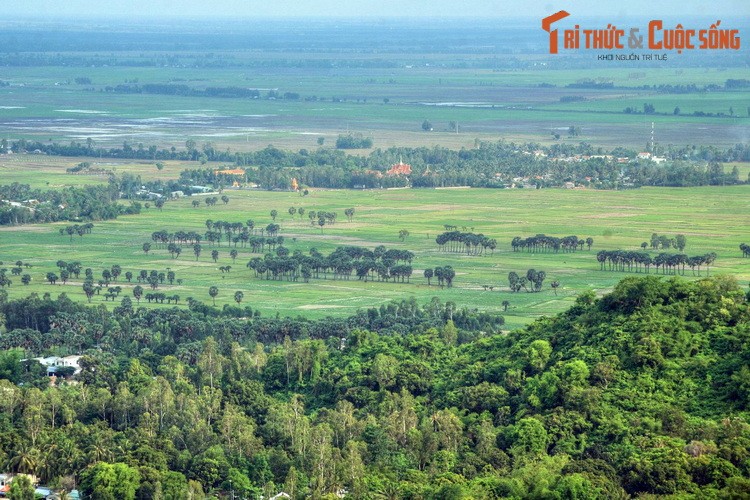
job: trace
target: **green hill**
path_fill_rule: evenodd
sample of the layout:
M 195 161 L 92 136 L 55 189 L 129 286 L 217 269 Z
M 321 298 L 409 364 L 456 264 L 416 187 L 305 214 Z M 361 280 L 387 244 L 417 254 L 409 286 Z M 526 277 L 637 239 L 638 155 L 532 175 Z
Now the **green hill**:
M 249 309 L 227 308 L 222 312 L 193 301 L 189 309 L 145 310 L 123 304 L 112 312 L 47 297 L 10 301 L 0 295 L 0 343 L 6 350 L 0 362 L 0 390 L 5 396 L 0 420 L 0 457 L 8 470 L 37 473 L 46 483 L 65 486 L 75 477 L 84 492 L 96 498 L 207 498 L 287 492 L 295 498 L 389 498 L 422 499 L 679 497 L 684 498 L 747 498 L 750 494 L 750 309 L 747 298 L 732 277 L 718 276 L 695 281 L 653 277 L 627 278 L 601 300 L 591 293 L 580 296 L 568 311 L 510 333 L 492 333 L 502 320 L 434 300 L 421 306 L 410 300 L 361 312 L 346 320 L 267 319 L 255 317 Z M 50 385 L 14 346 L 46 353 L 85 349 L 77 384 Z

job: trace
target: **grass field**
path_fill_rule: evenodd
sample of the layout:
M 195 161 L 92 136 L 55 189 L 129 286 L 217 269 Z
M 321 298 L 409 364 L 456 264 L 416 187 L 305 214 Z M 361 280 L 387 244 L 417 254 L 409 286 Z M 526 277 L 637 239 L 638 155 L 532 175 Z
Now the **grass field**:
M 159 291 L 209 302 L 208 286 L 219 286 L 218 306 L 232 303 L 235 290 L 243 290 L 246 304 L 261 310 L 264 315 L 347 316 L 359 309 L 411 297 L 424 304 L 434 296 L 465 306 L 500 312 L 504 299 L 512 304 L 506 315 L 508 327 L 517 327 L 537 317 L 566 309 L 580 292 L 591 289 L 602 294 L 626 275 L 600 271 L 594 255 L 600 249 L 636 249 L 654 233 L 687 235 L 688 244 L 685 254 L 696 255 L 713 251 L 719 255 L 713 272 L 734 273 L 744 286 L 750 277 L 750 261 L 741 259 L 738 244 L 750 241 L 745 217 L 750 207 L 750 186 L 677 189 L 646 188 L 628 191 L 447 189 L 443 190 L 315 191 L 305 198 L 294 193 L 245 190 L 225 190 L 231 201 L 225 206 L 192 208 L 190 197 L 166 203 L 162 212 L 150 207 L 142 215 L 122 217 L 115 221 L 95 222 L 93 234 L 70 240 L 57 232 L 65 223 L 0 228 L 0 259 L 9 269 L 17 259 L 31 263 L 32 284 L 24 287 L 17 276 L 8 291 L 13 298 L 32 293 L 66 293 L 74 299 L 84 301 L 80 280 L 52 286 L 44 278 L 58 260 L 78 260 L 93 270 L 98 280 L 104 268 L 116 264 L 136 274 L 140 269 L 173 270 L 184 284 L 162 287 Z M 342 244 L 408 249 L 416 254 L 412 284 L 349 281 L 313 280 L 308 284 L 256 279 L 245 264 L 254 254 L 240 248 L 236 263 L 232 263 L 226 243 L 222 244 L 217 264 L 210 259 L 211 248 L 206 242 L 198 262 L 189 247 L 175 260 L 164 249 L 154 249 L 147 256 L 140 247 L 158 229 L 205 232 L 205 219 L 235 221 L 255 220 L 257 228 L 271 223 L 270 209 L 277 209 L 285 246 L 305 252 L 314 247 L 325 253 Z M 439 252 L 434 240 L 448 223 L 498 239 L 498 248 L 493 255 L 475 257 Z M 514 236 L 525 237 L 539 233 L 595 238 L 592 250 L 563 254 L 513 253 L 509 243 Z M 547 286 L 539 293 L 511 293 L 506 289 L 509 271 L 523 273 L 530 268 L 547 271 Z M 334 226 L 312 227 L 307 218 L 291 217 L 286 210 L 291 206 L 315 210 L 337 211 L 341 220 Z M 452 265 L 457 273 L 453 289 L 428 287 L 421 271 L 426 267 Z M 118 165 L 118 172 L 142 169 L 143 175 L 172 177 L 180 165 L 169 165 L 160 173 L 151 165 Z M 35 175 L 44 179 L 65 164 L 55 166 L 25 165 L 20 181 Z M 57 173 L 51 182 L 62 185 L 90 182 L 83 177 Z M 348 206 L 356 209 L 353 222 L 346 222 L 343 212 Z M 555 278 L 562 283 L 556 296 L 548 285 Z M 411 233 L 403 243 L 397 238 L 401 228 Z M 222 275 L 217 267 L 231 265 L 231 273 Z M 134 284 L 118 283 L 129 295 Z M 95 296 L 94 303 L 104 303 L 103 296 Z M 494 291 L 484 290 L 484 284 L 495 287 Z
M 608 149 L 623 146 L 641 150 L 654 133 L 657 144 L 733 146 L 750 138 L 749 91 L 660 94 L 652 86 L 671 85 L 723 86 L 727 79 L 747 79 L 747 68 L 679 67 L 679 59 L 670 60 L 670 67 L 591 65 L 586 69 L 553 69 L 574 66 L 534 50 L 524 40 L 500 41 L 482 36 L 495 30 L 473 32 L 466 41 L 453 37 L 453 26 L 442 27 L 446 40 L 435 40 L 436 32 L 390 40 L 395 32 L 370 31 L 374 40 L 362 39 L 359 26 L 348 30 L 349 43 L 336 28 L 323 45 L 310 45 L 282 25 L 255 40 L 268 50 L 246 43 L 236 50 L 173 44 L 172 35 L 158 31 L 165 42 L 155 48 L 127 43 L 108 50 L 64 48 L 90 46 L 86 40 L 59 48 L 75 64 L 4 65 L 0 83 L 0 138 L 64 142 L 93 140 L 96 147 L 121 147 L 124 142 L 183 149 L 187 139 L 237 151 L 259 150 L 270 144 L 283 149 L 317 148 L 319 137 L 331 148 L 339 134 L 354 132 L 373 138 L 375 148 L 441 146 L 456 149 L 474 147 L 475 140 L 576 144 L 585 142 Z M 219 286 L 218 306 L 231 303 L 235 290 L 245 291 L 245 302 L 267 314 L 347 315 L 359 309 L 411 296 L 424 303 L 434 296 L 468 307 L 499 311 L 505 299 L 512 304 L 506 315 L 510 328 L 567 308 L 581 290 L 608 291 L 624 274 L 601 272 L 594 256 L 599 249 L 636 249 L 654 233 L 687 234 L 689 255 L 717 252 L 716 272 L 734 273 L 744 282 L 750 279 L 749 260 L 742 260 L 738 245 L 750 242 L 747 229 L 750 185 L 726 188 L 644 189 L 630 191 L 502 190 L 459 189 L 441 190 L 338 191 L 315 190 L 304 199 L 293 193 L 227 190 L 229 205 L 193 208 L 189 198 L 168 202 L 161 212 L 149 207 L 140 215 L 95 224 L 93 234 L 71 240 L 57 232 L 62 223 L 0 229 L 0 259 L 8 269 L 18 260 L 31 263 L 32 284 L 24 287 L 15 276 L 10 296 L 65 292 L 77 300 L 85 300 L 80 281 L 52 287 L 43 280 L 59 260 L 79 260 L 99 277 L 103 269 L 119 263 L 125 271 L 173 269 L 184 282 L 164 291 L 209 302 L 208 286 Z M 140 247 L 156 229 L 205 232 L 205 220 L 254 221 L 260 227 L 271 223 L 270 209 L 278 210 L 286 247 L 307 251 L 314 246 L 325 253 L 342 244 L 397 247 L 415 251 L 414 277 L 411 284 L 322 280 L 307 284 L 256 280 L 244 265 L 253 255 L 242 248 L 235 264 L 225 243 L 214 264 L 207 243 L 198 262 L 189 247 L 175 260 L 162 248 L 145 255 Z M 1 155 L 0 184 L 18 182 L 49 190 L 107 182 L 107 175 L 70 175 L 64 170 L 84 160 L 116 174 L 131 173 L 147 180 L 176 178 L 184 168 L 201 168 L 197 163 L 167 162 L 160 172 L 153 162 L 26 155 Z M 496 238 L 499 247 L 492 256 L 472 257 L 438 252 L 434 239 L 448 223 Z M 214 86 L 260 89 L 260 99 L 115 93 L 107 88 L 122 84 L 182 84 L 198 91 Z M 512 237 L 538 234 L 595 238 L 593 250 L 567 254 L 533 255 L 510 251 Z M 548 287 L 541 293 L 510 293 L 507 289 L 507 272 L 522 272 L 533 267 L 562 283 L 557 296 Z M 322 230 L 287 214 L 289 206 L 338 212 L 341 222 Z M 421 270 L 450 264 L 458 271 L 453 289 L 427 287 Z M 658 115 L 623 114 L 625 106 L 641 110 L 644 103 L 654 104 Z M 568 87 L 584 80 L 614 84 L 613 89 Z M 297 93 L 300 99 L 269 99 L 269 91 Z M 731 107 L 735 116 L 693 117 L 693 111 L 728 115 Z M 353 223 L 342 219 L 346 207 L 357 209 Z M 566 137 L 569 126 L 581 127 L 579 137 Z M 750 166 L 739 163 L 740 179 L 746 179 Z M 405 242 L 397 240 L 401 228 L 411 232 Z M 55 60 L 53 52 L 41 54 L 39 61 Z M 218 266 L 233 265 L 230 274 L 219 273 Z M 422 131 L 424 120 L 431 121 L 433 132 Z M 586 100 L 562 102 L 574 95 Z

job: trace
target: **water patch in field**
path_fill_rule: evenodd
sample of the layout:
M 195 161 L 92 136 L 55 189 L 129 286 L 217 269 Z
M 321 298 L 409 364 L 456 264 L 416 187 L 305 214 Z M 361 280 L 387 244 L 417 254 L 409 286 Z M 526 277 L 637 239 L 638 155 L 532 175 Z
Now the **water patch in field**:
M 209 120 L 197 119 L 192 118 L 186 115 L 186 116 L 178 118 L 172 117 L 159 117 L 143 119 L 133 120 L 135 122 L 145 124 L 145 126 L 158 125 L 172 125 L 177 126 L 188 125 L 186 126 L 195 125 L 210 125 L 211 123 Z M 127 127 L 127 124 L 123 125 Z
M 178 113 L 177 116 L 185 118 L 216 118 L 220 117 L 220 115 L 209 113 Z
M 217 111 L 213 109 L 177 109 L 175 110 L 167 110 L 164 112 L 171 113 L 181 114 L 186 113 L 214 113 Z
M 415 103 L 406 103 L 409 104 L 416 104 L 424 106 L 445 107 L 477 108 L 489 108 L 497 106 L 493 103 L 481 102 L 417 102 Z
M 74 113 L 85 114 L 108 114 L 108 112 L 104 111 L 96 110 L 74 109 L 57 109 L 56 112 Z

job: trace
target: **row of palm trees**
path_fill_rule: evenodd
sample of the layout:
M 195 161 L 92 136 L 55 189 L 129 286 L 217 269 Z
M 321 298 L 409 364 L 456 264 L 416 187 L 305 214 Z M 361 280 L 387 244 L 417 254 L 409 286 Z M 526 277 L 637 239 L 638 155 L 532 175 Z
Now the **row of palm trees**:
M 339 248 L 327 256 L 322 255 L 316 248 L 311 249 L 308 256 L 296 249 L 290 256 L 287 249 L 283 247 L 278 248 L 275 256 L 269 253 L 264 258 L 256 257 L 248 262 L 247 267 L 253 270 L 256 277 L 265 277 L 265 279 L 297 281 L 301 278 L 306 282 L 313 278 L 328 279 L 328 274 L 332 274 L 333 279 L 349 280 L 354 274 L 359 280 L 409 282 L 413 269 L 410 264 L 414 256 L 412 252 L 394 249 L 387 250 L 382 245 L 373 250 L 354 246 L 338 247 Z
M 538 234 L 529 238 L 514 237 L 511 243 L 512 248 L 514 252 L 525 250 L 529 252 L 551 252 L 558 253 L 561 249 L 565 252 L 573 252 L 586 246 L 590 250 L 594 241 L 592 237 L 585 238 L 574 236 L 559 237 L 549 236 L 542 234 Z
M 482 255 L 489 249 L 493 254 L 497 244 L 496 240 L 489 238 L 482 234 L 477 234 L 470 232 L 464 232 L 455 230 L 442 233 L 436 237 L 436 241 L 441 251 L 445 251 L 459 253 L 465 253 L 469 255 Z
M 261 234 L 266 234 L 268 238 L 261 236 L 252 236 L 246 226 L 239 234 L 232 236 L 232 233 L 224 234 L 220 231 L 209 230 L 203 236 L 193 231 L 188 232 L 180 231 L 173 233 L 163 230 L 153 232 L 151 238 L 159 247 L 177 248 L 180 244 L 198 246 L 203 240 L 207 241 L 212 245 L 215 243 L 220 246 L 223 238 L 236 247 L 238 244 L 243 248 L 249 245 L 253 248 L 253 252 L 257 252 L 259 247 L 263 250 L 266 245 L 273 245 L 283 243 L 283 238 L 277 235 L 281 227 L 277 224 L 270 223 L 266 228 L 261 229 Z M 150 242 L 143 243 L 143 251 L 148 253 L 152 246 Z
M 717 257 L 716 253 L 709 253 L 692 257 L 682 254 L 661 253 L 652 258 L 647 252 L 615 250 L 607 251 L 597 252 L 597 260 L 600 264 L 600 269 L 604 270 L 624 272 L 649 273 L 652 266 L 656 268 L 656 273 L 669 274 L 677 274 L 684 275 L 686 267 L 690 267 L 694 275 L 701 273 L 701 267 L 705 266 L 707 275 Z

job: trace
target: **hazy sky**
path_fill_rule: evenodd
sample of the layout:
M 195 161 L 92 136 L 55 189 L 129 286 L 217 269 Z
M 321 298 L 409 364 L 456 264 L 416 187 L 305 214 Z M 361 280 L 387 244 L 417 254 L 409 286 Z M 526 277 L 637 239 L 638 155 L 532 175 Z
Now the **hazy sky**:
M 424 17 L 525 17 L 540 18 L 562 9 L 574 15 L 621 18 L 627 16 L 660 16 L 670 18 L 689 15 L 714 16 L 725 21 L 750 15 L 750 0 L 718 0 L 710 1 L 688 0 L 625 0 L 614 2 L 599 0 L 572 0 L 565 2 L 542 0 L 272 0 L 42 0 L 6 0 L 1 2 L 3 17 L 31 16 L 49 19 L 62 16 L 119 17 L 225 16 L 250 18 L 261 17 Z

